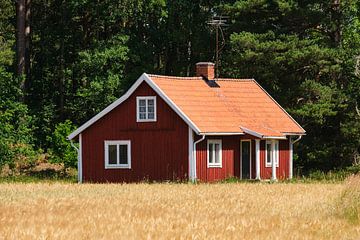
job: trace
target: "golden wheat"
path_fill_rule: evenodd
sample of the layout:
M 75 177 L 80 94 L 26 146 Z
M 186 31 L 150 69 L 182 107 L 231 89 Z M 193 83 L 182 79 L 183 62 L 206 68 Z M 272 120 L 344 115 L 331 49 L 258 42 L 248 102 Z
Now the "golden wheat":
M 198 184 L 126 184 L 122 185 L 110 184 L 45 184 L 0 184 L 0 239 L 360 239 L 360 226 L 350 222 L 336 214 L 335 203 L 346 186 L 342 184 L 268 184 L 264 183 Z

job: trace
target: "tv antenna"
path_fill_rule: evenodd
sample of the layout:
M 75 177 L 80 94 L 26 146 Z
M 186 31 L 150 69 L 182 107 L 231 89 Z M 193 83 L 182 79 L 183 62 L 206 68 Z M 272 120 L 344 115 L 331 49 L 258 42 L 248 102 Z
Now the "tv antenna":
M 215 28 L 216 34 L 216 42 L 215 61 L 215 80 L 217 80 L 219 76 L 219 55 L 221 51 L 225 45 L 225 39 L 222 27 L 228 26 L 228 24 L 226 24 L 227 20 L 230 17 L 226 16 L 216 16 L 216 15 L 212 17 L 212 19 L 207 24 Z M 219 31 L 222 39 L 221 44 L 219 44 Z

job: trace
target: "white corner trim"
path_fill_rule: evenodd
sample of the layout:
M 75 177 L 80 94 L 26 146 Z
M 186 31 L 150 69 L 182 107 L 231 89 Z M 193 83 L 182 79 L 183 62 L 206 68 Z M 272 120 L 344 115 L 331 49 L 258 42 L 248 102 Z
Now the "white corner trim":
M 136 116 L 137 122 L 156 122 L 157 120 L 157 109 L 156 100 L 156 96 L 137 96 L 136 99 Z M 154 102 L 154 119 L 148 119 L 148 100 L 153 100 Z M 145 100 L 146 105 L 145 103 L 146 113 L 145 111 L 146 118 L 144 119 L 140 119 L 140 113 L 139 109 L 140 107 L 140 103 L 139 105 L 140 100 Z
M 189 180 L 193 181 L 195 180 L 194 173 L 194 153 L 193 148 L 194 140 L 193 131 L 190 126 L 189 128 L 188 126 L 188 155 L 189 161 L 188 165 L 189 175 Z
M 82 170 L 83 172 L 82 163 L 82 135 L 80 132 L 79 137 L 79 144 L 78 161 L 78 182 L 81 183 L 82 183 L 83 175 Z
M 260 139 L 255 139 L 255 159 L 256 175 L 256 180 L 260 180 L 261 179 L 260 174 L 261 176 L 260 171 Z
M 271 180 L 275 181 L 277 180 L 276 171 L 276 160 L 275 162 L 276 156 L 276 151 L 274 151 L 275 147 L 275 143 L 276 145 L 275 141 L 277 140 L 271 140 L 271 146 L 273 147 L 271 147 L 273 151 L 272 152 L 272 176 Z
M 291 140 L 291 136 L 289 139 L 289 179 L 292 179 L 293 177 L 293 144 Z
M 104 153 L 105 165 L 105 169 L 131 169 L 131 141 L 129 140 L 105 140 L 104 143 Z M 108 151 L 108 146 L 111 145 L 116 145 L 117 147 L 117 161 L 121 160 L 118 158 L 120 157 L 119 152 L 119 146 L 122 145 L 127 145 L 127 151 L 128 149 L 127 156 L 127 164 L 119 164 L 121 163 L 113 164 L 109 164 Z
M 207 142 L 207 168 L 222 168 L 222 140 L 220 139 L 208 139 Z M 219 163 L 210 163 L 209 155 L 209 145 L 211 144 L 219 144 L 220 151 L 219 154 L 220 160 L 219 158 Z M 216 152 L 214 148 L 214 150 L 214 161 L 215 159 L 215 154 Z
M 160 95 L 167 104 L 186 122 L 196 133 L 200 133 L 199 129 L 185 114 L 185 113 L 180 110 L 178 106 L 177 107 L 168 96 L 156 85 L 146 73 L 143 73 L 137 80 L 124 95 L 115 101 L 104 109 L 99 113 L 82 125 L 68 136 L 69 141 L 74 138 L 98 120 L 111 111 L 131 96 L 132 94 L 139 86 L 143 81 L 147 82 L 150 87 L 159 95 Z

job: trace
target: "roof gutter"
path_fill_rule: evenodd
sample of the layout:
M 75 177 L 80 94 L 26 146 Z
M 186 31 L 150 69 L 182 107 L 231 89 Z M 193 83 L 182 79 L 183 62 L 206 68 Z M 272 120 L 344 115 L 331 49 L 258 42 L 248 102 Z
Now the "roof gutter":
M 293 145 L 297 142 L 302 138 L 302 135 L 299 135 L 298 138 L 293 141 L 291 139 L 291 135 L 289 138 L 290 142 L 289 140 L 289 154 L 290 152 L 289 161 L 289 179 L 292 179 L 293 177 Z
M 299 141 L 301 140 L 302 136 L 303 135 L 299 135 L 298 138 L 293 141 L 292 140 L 292 144 L 294 144 Z
M 67 139 L 69 140 L 71 145 L 77 152 L 77 158 L 78 162 L 77 160 L 78 174 L 78 183 L 81 183 L 82 182 L 81 169 L 81 165 L 80 152 L 79 148 L 76 147 L 72 140 L 73 139 Z
M 195 182 L 197 181 L 197 177 L 196 162 L 197 162 L 196 159 L 196 145 L 205 139 L 206 135 L 207 134 L 202 134 L 201 136 L 203 137 L 196 141 L 195 141 L 193 145 L 193 166 L 194 172 L 192 177 L 192 181 Z

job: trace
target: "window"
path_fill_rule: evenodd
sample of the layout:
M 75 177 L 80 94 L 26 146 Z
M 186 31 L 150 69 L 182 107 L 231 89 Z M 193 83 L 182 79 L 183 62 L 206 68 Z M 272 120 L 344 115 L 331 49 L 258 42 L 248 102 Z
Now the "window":
M 276 139 L 276 141 L 274 141 L 274 146 L 273 148 L 272 141 L 266 141 L 265 152 L 266 163 L 266 167 L 272 167 L 273 153 L 274 150 L 275 152 L 275 161 L 276 167 L 279 167 L 279 143 Z
M 208 140 L 207 145 L 208 152 L 207 157 L 208 167 L 222 167 L 222 144 L 221 140 Z
M 154 96 L 148 96 L 146 97 L 137 97 L 137 122 L 147 122 L 156 121 L 156 97 Z
M 106 169 L 119 168 L 131 168 L 131 144 L 129 140 L 125 140 L 127 141 L 105 141 L 105 167 Z

